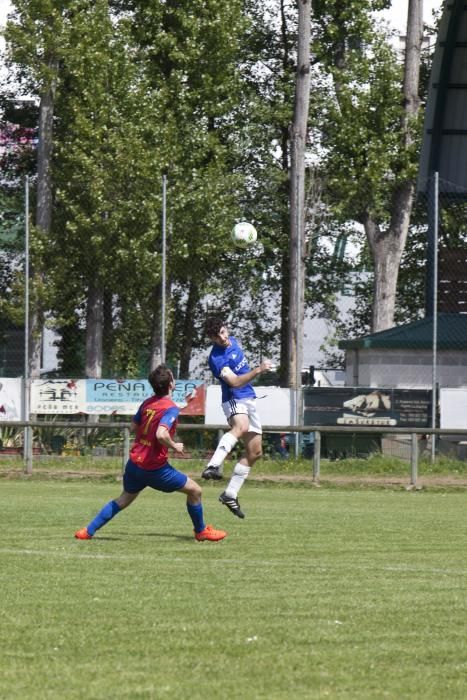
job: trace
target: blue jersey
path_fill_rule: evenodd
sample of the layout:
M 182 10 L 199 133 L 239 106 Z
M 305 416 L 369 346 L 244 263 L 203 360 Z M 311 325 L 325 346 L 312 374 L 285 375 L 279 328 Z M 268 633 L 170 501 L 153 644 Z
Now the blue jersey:
M 209 357 L 209 366 L 215 378 L 219 379 L 222 389 L 222 401 L 223 403 L 232 399 L 257 398 L 252 384 L 248 383 L 241 387 L 234 388 L 229 386 L 220 376 L 222 369 L 228 367 L 235 374 L 239 376 L 245 374 L 250 371 L 247 361 L 242 349 L 233 336 L 229 336 L 230 345 L 225 348 L 215 344 L 212 348 Z

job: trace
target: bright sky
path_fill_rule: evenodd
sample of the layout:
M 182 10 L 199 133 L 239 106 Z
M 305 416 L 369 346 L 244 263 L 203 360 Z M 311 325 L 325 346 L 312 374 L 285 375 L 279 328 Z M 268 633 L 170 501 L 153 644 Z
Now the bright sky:
M 407 16 L 408 0 L 392 0 L 391 9 L 381 14 L 389 23 L 393 27 L 401 33 L 405 32 Z M 432 24 L 432 11 L 441 8 L 444 0 L 423 0 L 424 8 L 424 22 Z M 0 28 L 4 26 L 8 12 L 12 9 L 10 0 L 0 0 Z M 3 39 L 0 38 L 0 51 L 4 46 Z
M 11 8 L 11 2 L 8 0 L 0 0 L 0 26 L 3 26 L 5 22 L 6 18 L 7 15 Z
M 389 22 L 391 26 L 403 33 L 405 32 L 407 18 L 408 0 L 393 0 L 390 10 L 385 11 L 381 14 Z M 424 18 L 425 23 L 432 24 L 432 10 L 439 10 L 443 4 L 443 0 L 423 0 Z
M 408 0 L 393 0 L 391 9 L 384 13 L 391 25 L 400 30 L 404 29 L 407 17 L 407 12 Z M 441 7 L 443 0 L 424 0 L 424 18 L 427 23 L 431 20 L 431 13 L 433 9 L 438 9 Z M 11 7 L 11 3 L 10 0 L 0 0 L 0 26 L 4 25 L 6 17 Z

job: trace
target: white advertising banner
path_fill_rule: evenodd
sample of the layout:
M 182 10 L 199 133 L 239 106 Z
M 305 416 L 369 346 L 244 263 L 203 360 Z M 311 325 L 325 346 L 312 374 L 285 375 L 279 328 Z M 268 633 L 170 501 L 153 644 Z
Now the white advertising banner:
M 58 379 L 31 380 L 30 407 L 30 412 L 34 414 L 55 414 L 68 415 L 82 413 L 83 411 L 85 399 L 85 380 Z
M 263 426 L 275 426 L 280 427 L 286 425 L 291 425 L 293 422 L 292 414 L 293 406 L 291 402 L 291 392 L 289 388 L 273 387 L 269 386 L 265 387 L 255 387 L 255 391 L 258 399 L 256 403 L 261 422 Z M 220 425 L 225 424 L 227 429 L 227 424 L 221 403 L 221 389 L 220 385 L 211 385 L 207 387 L 205 425 Z
M 467 430 L 467 389 L 463 388 L 440 388 L 440 428 L 447 429 L 453 429 Z
M 0 421 L 22 421 L 22 378 L 0 378 Z
M 133 416 L 143 401 L 153 395 L 153 390 L 148 381 L 144 379 L 130 380 L 87 379 L 86 384 L 86 401 L 82 411 L 89 414 L 126 415 Z M 172 399 L 181 410 L 182 415 L 203 415 L 205 398 L 204 383 L 198 380 L 176 380 L 174 389 L 172 393 Z
M 143 401 L 154 394 L 148 381 L 141 379 L 122 380 L 118 379 L 45 379 L 31 381 L 30 412 L 38 414 L 56 414 L 67 415 L 76 414 L 99 415 L 116 415 L 133 416 Z M 176 380 L 176 384 L 172 397 L 182 415 L 204 415 L 205 405 L 205 384 L 200 380 Z

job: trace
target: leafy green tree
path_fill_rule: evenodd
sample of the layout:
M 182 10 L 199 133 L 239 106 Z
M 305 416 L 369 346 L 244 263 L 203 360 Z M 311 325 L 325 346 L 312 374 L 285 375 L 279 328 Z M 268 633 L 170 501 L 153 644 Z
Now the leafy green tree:
M 2 174 L 0 185 L 0 333 L 3 343 L 7 340 L 3 334 L 8 329 L 22 328 L 24 324 L 24 287 L 25 219 L 25 177 L 35 171 L 35 130 L 31 127 L 35 122 L 36 110 L 30 106 L 29 102 L 18 102 L 7 85 L 3 85 L 0 100 L 0 128 L 2 140 L 2 151 L 0 157 L 0 170 Z M 23 352 L 24 340 L 20 347 L 13 347 L 13 352 L 18 350 L 18 356 Z
M 56 296 L 55 311 L 66 310 L 71 325 L 75 325 L 77 315 L 86 329 L 86 375 L 101 376 L 103 366 L 104 328 L 106 324 L 108 341 L 113 328 L 118 325 L 123 304 L 135 302 L 133 289 L 138 289 L 142 296 L 161 272 L 155 241 L 158 235 L 160 208 L 160 193 L 153 187 L 160 171 L 156 137 L 160 121 L 157 106 L 140 66 L 131 57 L 129 23 L 124 20 L 117 22 L 111 17 L 107 1 L 99 1 L 74 16 L 66 63 L 63 67 L 62 84 L 57 99 L 57 128 L 54 176 L 56 185 L 56 213 L 52 255 L 55 261 Z M 71 280 L 76 292 L 70 294 L 70 283 L 64 280 Z M 107 343 L 108 353 L 113 353 L 112 343 Z M 107 357 L 107 368 L 111 369 L 111 360 Z M 131 335 L 131 327 L 125 330 Z
M 205 343 L 200 331 L 207 304 L 214 303 L 251 336 L 246 344 L 265 355 L 280 336 L 283 382 L 287 372 L 287 320 L 289 312 L 289 218 L 290 124 L 292 117 L 297 19 L 295 4 L 280 0 L 268 7 L 252 1 L 174 0 L 156 4 L 141 0 L 48 0 L 16 1 L 17 14 L 8 34 L 14 60 L 25 78 L 25 87 L 38 96 L 53 91 L 52 215 L 47 236 L 34 232 L 35 260 L 47 274 L 41 281 L 43 303 L 63 337 L 59 351 L 63 368 L 78 364 L 88 375 L 140 373 L 160 358 L 161 250 L 161 185 L 163 173 L 168 177 L 168 357 L 187 375 L 192 349 Z M 401 71 L 390 49 L 372 29 L 369 12 L 385 2 L 346 3 L 314 3 L 314 35 L 309 148 L 314 164 L 308 167 L 306 241 L 308 280 L 306 300 L 316 313 L 324 313 L 335 304 L 336 277 L 342 272 L 319 238 L 344 232 L 350 221 L 375 221 L 385 232 L 398 184 L 411 180 L 413 151 L 402 141 Z M 254 252 L 233 251 L 229 236 L 234 220 L 248 219 L 258 227 L 261 242 Z M 71 331 L 85 337 L 86 355 L 65 336 Z
M 52 217 L 52 196 L 51 163 L 53 140 L 53 124 L 55 100 L 59 66 L 67 34 L 67 9 L 70 4 L 60 0 L 27 0 L 15 0 L 14 11 L 5 31 L 10 60 L 23 89 L 38 96 L 39 104 L 35 227 L 30 250 L 32 276 L 31 295 L 33 301 L 30 316 L 30 327 L 27 331 L 30 337 L 30 376 L 38 376 L 40 372 L 42 337 L 47 303 L 43 253 L 50 232 Z
M 202 340 L 194 328 L 202 326 L 203 307 L 201 301 L 211 293 L 217 297 L 230 246 L 229 234 L 234 221 L 244 216 L 244 209 L 246 173 L 240 168 L 241 151 L 238 140 L 237 119 L 242 119 L 242 108 L 247 102 L 243 95 L 244 86 L 240 78 L 238 63 L 239 48 L 246 25 L 240 2 L 221 4 L 213 2 L 170 2 L 149 8 L 143 3 L 133 2 L 124 4 L 132 13 L 134 36 L 146 63 L 147 75 L 157 99 L 166 133 L 162 158 L 168 178 L 168 214 L 171 233 L 168 248 L 171 306 L 170 312 L 169 355 L 179 357 L 181 375 L 186 375 L 193 345 Z M 160 288 L 154 296 L 159 299 Z
M 380 331 L 392 325 L 395 311 L 397 274 L 407 235 L 412 206 L 417 165 L 417 147 L 415 135 L 419 126 L 417 120 L 421 33 L 421 9 L 419 0 L 409 2 L 408 48 L 404 70 L 397 61 L 395 53 L 383 36 L 372 25 L 371 12 L 388 4 L 375 1 L 344 3 L 338 0 L 326 3 L 318 2 L 314 5 L 316 28 L 315 51 L 334 87 L 330 98 L 315 106 L 328 127 L 323 132 L 322 146 L 326 149 L 328 175 L 327 194 L 338 218 L 360 222 L 364 228 L 373 259 L 374 279 L 372 328 Z

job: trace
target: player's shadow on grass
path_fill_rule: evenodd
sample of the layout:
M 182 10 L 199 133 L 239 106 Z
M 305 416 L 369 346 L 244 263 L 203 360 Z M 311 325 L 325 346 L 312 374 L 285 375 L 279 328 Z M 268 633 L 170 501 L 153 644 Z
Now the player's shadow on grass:
M 97 535 L 91 539 L 95 541 L 121 541 L 125 539 L 127 537 L 121 536 L 113 536 Z
M 96 541 L 103 541 L 107 542 L 114 541 L 121 541 L 130 540 L 134 537 L 155 537 L 163 539 L 176 539 L 184 541 L 191 541 L 195 538 L 189 535 L 180 535 L 168 533 L 148 532 L 135 532 L 127 533 L 124 532 L 120 533 L 116 533 L 113 535 L 96 535 L 93 539 Z
M 141 532 L 139 533 L 131 533 L 134 535 L 141 537 L 154 537 L 164 539 L 168 538 L 172 539 L 176 539 L 184 541 L 190 541 L 194 539 L 193 536 L 187 535 L 179 535 L 170 533 L 150 532 Z

